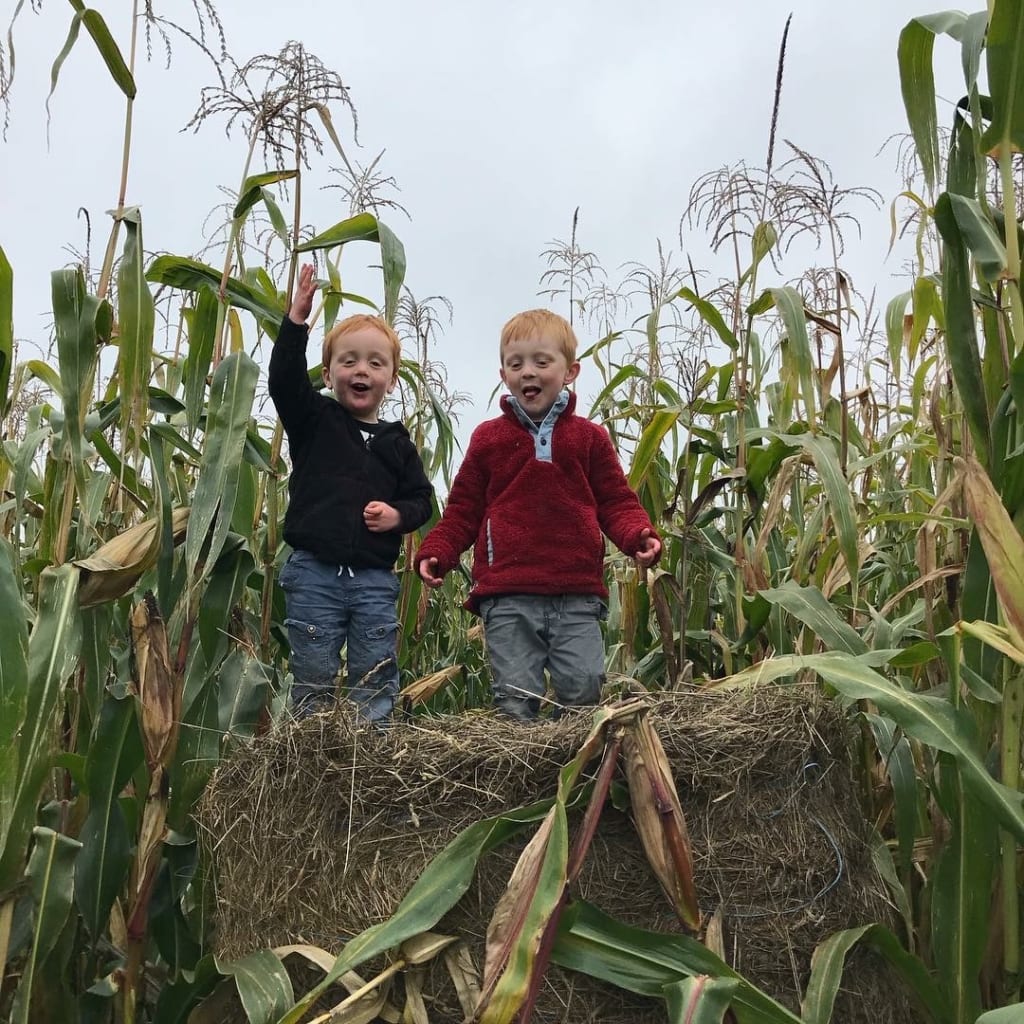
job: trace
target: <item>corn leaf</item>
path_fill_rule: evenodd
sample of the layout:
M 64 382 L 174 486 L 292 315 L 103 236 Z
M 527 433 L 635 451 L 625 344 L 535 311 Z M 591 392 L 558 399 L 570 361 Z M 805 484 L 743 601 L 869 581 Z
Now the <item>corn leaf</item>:
M 991 119 L 982 139 L 982 145 L 986 151 L 997 158 L 1007 150 L 1019 152 L 1024 151 L 1024 6 L 1015 0 L 995 0 L 991 7 L 985 48 L 992 113 Z
M 960 769 L 942 758 L 941 772 L 955 799 L 944 803 L 951 818 L 952 834 L 942 848 L 930 878 L 931 900 L 931 944 L 936 969 L 952 1019 L 958 1024 L 971 1022 L 982 1012 L 979 979 L 985 957 L 990 925 L 990 905 L 986 895 L 991 892 L 998 848 L 997 831 L 994 819 L 966 788 Z
M 633 819 L 648 861 L 666 896 L 680 920 L 691 931 L 699 930 L 701 919 L 694 880 L 693 860 L 688 831 L 672 775 L 672 768 L 656 731 L 648 715 L 642 711 L 627 725 L 622 745 Z
M 47 828 L 33 828 L 34 844 L 26 872 L 33 901 L 33 921 L 31 945 L 11 1011 L 11 1024 L 29 1024 L 36 1019 L 32 996 L 37 973 L 58 940 L 66 922 L 72 903 L 75 858 L 81 846 L 78 841 Z
M 697 940 L 682 935 L 651 932 L 625 925 L 584 901 L 575 901 L 570 905 L 562 919 L 552 956 L 553 961 L 564 967 L 599 979 L 640 995 L 663 999 L 666 986 L 676 984 L 685 978 L 704 975 L 737 982 L 732 998 L 732 1008 L 740 1024 L 801 1024 L 800 1018 L 743 978 Z
M 238 467 L 241 460 L 259 372 L 257 364 L 244 353 L 235 353 L 224 359 L 217 368 L 211 385 L 202 463 L 195 488 L 185 543 L 185 553 L 188 575 L 195 583 L 201 553 L 205 560 L 206 572 L 211 572 L 228 533 L 238 480 Z M 204 550 L 211 529 L 214 533 L 208 549 Z
M 144 274 L 141 216 L 137 207 L 125 210 L 121 218 L 126 228 L 126 238 L 122 259 L 118 267 L 119 373 L 122 433 L 132 426 L 136 445 L 147 418 L 149 393 L 147 387 L 150 374 L 154 338 L 155 308 Z
M 84 434 L 85 417 L 91 395 L 98 351 L 101 344 L 109 340 L 112 326 L 112 311 L 109 304 L 87 293 L 83 273 L 79 268 L 55 271 L 51 276 L 51 291 L 63 406 L 63 428 L 68 444 L 79 494 L 85 495 Z
M 89 933 L 98 941 L 107 926 L 112 905 L 124 884 L 131 861 L 131 843 L 126 822 L 118 799 L 127 781 L 144 761 L 132 699 L 107 697 L 102 707 L 94 741 L 90 745 L 86 758 L 86 775 L 89 811 L 79 836 L 83 849 L 78 862 L 75 887 L 76 902 Z
M 953 210 L 950 194 L 944 193 L 935 205 L 935 221 L 943 240 L 943 296 L 946 325 L 946 347 L 954 379 L 980 459 L 985 464 L 989 464 L 991 448 L 990 418 L 985 394 L 972 297 L 972 284 L 967 246 Z
M 738 982 L 734 979 L 697 976 L 666 985 L 663 990 L 667 1005 L 670 1024 L 721 1024 L 738 986 Z
M 240 192 L 238 201 L 232 212 L 233 219 L 237 220 L 245 215 L 263 196 L 264 186 L 295 178 L 298 170 L 292 169 L 265 172 L 247 177 Z
M 215 961 L 217 968 L 223 975 L 233 977 L 248 1020 L 252 1024 L 271 1024 L 283 1014 L 294 1001 L 293 988 L 288 974 L 279 958 L 270 949 L 263 949 L 232 962 Z
M 392 917 L 368 929 L 348 942 L 324 979 L 296 1002 L 295 1006 L 279 1019 L 278 1024 L 298 1024 L 308 1009 L 328 987 L 346 972 L 386 950 L 396 946 L 412 936 L 428 930 L 458 901 L 470 885 L 479 858 L 527 825 L 545 819 L 552 805 L 552 801 L 543 801 L 534 805 L 474 823 L 465 829 L 435 857 L 413 885 Z
M 399 296 L 404 282 L 407 264 L 404 246 L 394 233 L 383 223 L 378 221 L 378 232 L 381 251 L 385 304 L 385 317 L 388 322 L 393 324 L 397 310 Z
M 888 715 L 911 737 L 954 757 L 973 796 L 984 803 L 1004 827 L 1024 841 L 1024 796 L 993 779 L 977 752 L 978 744 L 975 722 L 968 711 L 951 705 L 948 700 L 907 691 L 890 682 L 865 664 L 866 657 L 857 659 L 845 653 L 828 652 L 823 654 L 804 656 L 794 655 L 768 659 L 722 681 L 736 685 L 762 684 L 805 670 L 815 671 L 849 701 L 866 699 L 874 702 L 882 713 Z
M 814 378 L 814 367 L 806 325 L 806 319 L 802 297 L 793 287 L 768 289 L 782 320 L 787 341 L 787 350 L 798 375 L 808 424 L 816 421 L 817 396 Z
M 5 540 L 0 545 L 0 619 L 5 625 L 0 631 L 0 852 L 6 848 L 15 818 L 15 800 L 18 789 L 19 761 L 18 738 L 27 713 L 29 676 L 28 671 L 28 635 L 26 607 L 23 601 L 13 563 L 14 553 Z
M 953 215 L 963 240 L 973 256 L 976 264 L 986 280 L 993 282 L 1000 278 L 1008 264 L 1005 245 L 991 220 L 986 214 L 977 199 L 949 192 L 948 197 Z
M 77 602 L 77 570 L 68 565 L 44 570 L 40 576 L 39 608 L 28 644 L 28 684 L 25 716 L 18 740 L 17 772 L 11 796 L 9 826 L 6 834 L 0 837 L 0 894 L 6 894 L 20 879 L 40 793 L 51 765 L 55 735 L 54 723 L 59 712 L 64 682 L 77 663 L 81 636 L 81 627 Z
M 254 735 L 260 716 L 267 703 L 273 672 L 271 668 L 241 649 L 235 649 L 224 661 L 219 671 L 218 704 L 218 725 L 221 736 L 250 737 Z
M 379 241 L 377 220 L 372 214 L 363 212 L 336 224 L 296 247 L 297 252 L 317 251 L 343 245 L 351 241 Z
M 481 1002 L 478 1012 L 482 1024 L 500 1024 L 513 1018 L 526 1000 L 535 968 L 547 966 L 538 960 L 537 953 L 553 915 L 560 912 L 567 884 L 568 834 L 566 809 L 583 768 L 596 756 L 606 741 L 606 727 L 617 718 L 635 714 L 637 704 L 624 704 L 611 709 L 599 709 L 590 731 L 573 759 L 560 770 L 557 797 L 544 821 L 519 858 L 508 885 L 495 910 L 488 928 Z
M 812 957 L 811 971 L 801 1008 L 801 1019 L 807 1024 L 829 1024 L 846 956 L 857 942 L 863 942 L 887 959 L 907 984 L 920 1003 L 927 1011 L 933 1024 L 947 1024 L 951 1019 L 943 998 L 922 962 L 904 950 L 893 934 L 881 925 L 873 924 L 842 931 L 834 934 L 816 947 Z
M 69 0 L 94 42 L 114 81 L 129 100 L 136 96 L 136 86 L 131 72 L 105 21 L 98 11 L 86 7 L 82 0 Z
M 900 375 L 901 360 L 903 349 L 905 314 L 906 308 L 911 296 L 911 292 L 904 292 L 891 299 L 886 308 L 885 320 L 890 364 L 894 375 Z
M 802 434 L 788 434 L 778 438 L 786 445 L 803 448 L 814 462 L 824 489 L 840 549 L 850 577 L 853 600 L 857 599 L 860 561 L 859 546 L 859 530 L 852 492 L 840 466 L 838 452 L 834 441 L 822 435 Z
M 1019 651 L 1024 652 L 1024 541 L 1007 512 L 988 475 L 975 459 L 968 458 L 956 464 L 962 475 L 965 500 L 970 517 L 976 527 L 988 564 L 991 576 L 1011 639 Z
M 385 299 L 385 317 L 389 323 L 393 321 L 401 288 L 406 273 L 406 259 L 403 245 L 390 229 L 371 214 L 364 212 L 340 222 L 297 247 L 296 252 L 307 252 L 333 248 L 354 241 L 374 241 L 380 243 Z
M 900 34 L 897 53 L 901 88 L 905 110 L 929 195 L 934 195 L 940 159 L 933 65 L 934 35 L 945 32 L 958 39 L 966 17 L 959 11 L 949 11 L 929 16 L 917 17 L 910 21 Z
M 2 247 L 0 247 L 0 418 L 7 416 L 10 399 L 10 381 L 14 355 L 13 298 L 13 270 Z
M 680 415 L 678 410 L 658 409 L 644 429 L 637 444 L 628 476 L 629 484 L 633 490 L 638 490 L 646 479 L 649 468 L 661 449 L 661 445 L 669 431 L 673 429 Z
M 188 258 L 165 255 L 157 258 L 150 266 L 146 276 L 150 282 L 162 284 L 188 291 L 199 292 L 206 288 L 212 288 L 215 294 L 219 292 L 222 273 L 209 266 Z M 229 277 L 225 285 L 225 294 L 230 305 L 250 312 L 269 335 L 274 336 L 285 314 L 284 305 L 278 297 L 265 294 L 235 278 Z
M 912 750 L 908 741 L 891 720 L 879 715 L 867 714 L 866 718 L 872 731 L 882 765 L 888 775 L 893 796 L 893 817 L 896 834 L 900 869 L 906 879 L 911 869 L 913 849 L 921 810 L 921 801 Z
M 709 301 L 700 297 L 690 289 L 684 288 L 677 293 L 677 297 L 684 299 L 696 309 L 701 318 L 715 333 L 730 352 L 735 352 L 739 346 L 738 341 L 733 333 L 728 327 L 718 309 Z
M 1024 1003 L 1015 1003 L 1015 1004 L 987 1012 L 978 1017 L 975 1024 L 1022 1024 L 1024 1020 Z
M 801 622 L 808 626 L 829 650 L 840 650 L 855 656 L 868 651 L 868 645 L 853 628 L 840 617 L 834 606 L 829 603 L 819 589 L 813 586 L 801 587 L 791 579 L 777 588 L 759 591 L 760 596 L 769 602 L 783 608 Z

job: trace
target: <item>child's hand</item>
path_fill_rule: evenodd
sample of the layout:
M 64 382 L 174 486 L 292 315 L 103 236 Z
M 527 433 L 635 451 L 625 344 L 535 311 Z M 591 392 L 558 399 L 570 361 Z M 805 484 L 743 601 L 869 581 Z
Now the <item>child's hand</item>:
M 400 513 L 387 503 L 376 501 L 370 501 L 363 510 L 364 523 L 370 532 L 379 533 L 388 532 L 398 529 L 401 523 Z
M 655 564 L 660 556 L 662 548 L 660 540 L 652 534 L 651 529 L 644 529 L 641 534 L 641 547 L 635 554 L 635 558 L 639 566 L 644 569 L 649 568 Z
M 300 269 L 299 275 L 288 316 L 292 322 L 300 325 L 305 323 L 310 315 L 316 288 L 313 275 L 313 265 L 305 264 Z
M 438 576 L 438 561 L 435 557 L 428 559 L 422 559 L 418 564 L 417 568 L 419 576 L 429 587 L 437 588 L 443 585 L 443 576 Z

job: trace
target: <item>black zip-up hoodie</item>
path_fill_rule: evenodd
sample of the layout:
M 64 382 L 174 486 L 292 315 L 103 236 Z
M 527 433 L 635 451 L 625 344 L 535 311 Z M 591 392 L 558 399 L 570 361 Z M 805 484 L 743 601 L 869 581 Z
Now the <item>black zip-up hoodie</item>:
M 286 315 L 273 347 L 269 368 L 269 391 L 289 441 L 292 469 L 289 484 L 290 502 L 285 516 L 284 539 L 292 548 L 306 550 L 325 563 L 356 568 L 392 568 L 398 556 L 402 533 L 411 532 L 430 519 L 433 490 L 406 428 L 398 422 L 382 423 L 366 444 L 356 420 L 335 398 L 318 393 L 310 383 L 306 365 L 307 326 L 294 324 Z M 397 532 L 373 533 L 364 526 L 363 509 L 372 500 L 387 502 L 399 512 L 402 524 Z

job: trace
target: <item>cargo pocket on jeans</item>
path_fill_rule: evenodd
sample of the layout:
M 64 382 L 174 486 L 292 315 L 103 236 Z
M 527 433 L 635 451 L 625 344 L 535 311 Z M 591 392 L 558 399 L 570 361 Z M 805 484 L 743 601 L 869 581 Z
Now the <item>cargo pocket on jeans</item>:
M 291 651 L 290 665 L 292 673 L 296 680 L 309 683 L 331 680 L 338 672 L 340 651 L 331 651 L 331 645 L 325 630 L 321 626 L 295 619 L 288 618 L 284 623 L 287 629 Z

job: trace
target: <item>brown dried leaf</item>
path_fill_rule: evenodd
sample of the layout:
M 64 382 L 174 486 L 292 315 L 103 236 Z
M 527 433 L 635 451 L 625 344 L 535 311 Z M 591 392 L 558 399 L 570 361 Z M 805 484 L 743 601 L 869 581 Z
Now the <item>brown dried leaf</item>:
M 181 696 L 180 688 L 176 683 L 170 660 L 165 626 L 152 592 L 147 592 L 143 600 L 136 605 L 132 614 L 131 625 L 134 677 L 139 704 L 141 728 L 147 764 L 152 774 L 157 765 L 168 765 L 172 759 L 177 740 Z
M 646 713 L 640 713 L 626 727 L 623 750 L 634 821 L 648 860 L 656 877 L 680 920 L 692 932 L 700 927 L 700 915 L 693 878 L 693 861 L 687 828 L 672 776 L 671 768 L 660 740 Z
M 428 700 L 444 686 L 462 672 L 462 664 L 455 664 L 415 680 L 402 689 L 399 694 L 399 700 L 415 704 L 424 703 Z
M 479 974 L 466 942 L 461 941 L 444 951 L 444 961 L 453 982 L 460 1005 L 465 1015 L 465 1021 L 471 1021 L 481 993 Z
M 488 1002 L 508 962 L 512 948 L 519 941 L 526 917 L 537 888 L 539 873 L 544 862 L 557 809 L 552 808 L 519 857 L 505 891 L 496 906 L 487 930 L 483 986 L 481 997 L 481 1006 Z
M 724 962 L 728 964 L 730 960 L 726 955 L 724 940 L 722 909 L 720 905 L 711 916 L 706 925 L 704 940 L 704 945 Z
M 130 528 L 104 544 L 87 558 L 76 560 L 72 563 L 80 569 L 80 580 L 78 594 L 79 606 L 86 607 L 120 598 L 132 589 L 144 573 L 154 566 L 159 555 L 161 534 L 157 520 L 149 519 Z M 174 509 L 171 516 L 173 542 L 177 546 L 184 538 L 190 513 L 189 507 Z
M 407 972 L 404 977 L 404 982 L 406 1001 L 402 1016 L 402 1024 L 430 1024 L 422 993 L 423 989 L 424 973 L 421 967 Z
M 414 936 L 402 943 L 399 949 L 400 955 L 409 965 L 418 966 L 428 962 L 452 944 L 458 941 L 458 937 L 439 934 L 427 931 Z
M 964 493 L 969 518 L 978 531 L 1006 625 L 1013 643 L 1019 650 L 1024 650 L 1024 540 L 1011 519 L 984 468 L 973 458 L 955 460 L 958 470 L 962 474 Z

